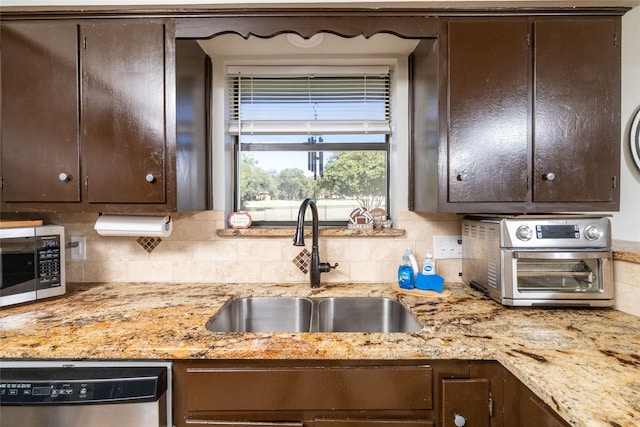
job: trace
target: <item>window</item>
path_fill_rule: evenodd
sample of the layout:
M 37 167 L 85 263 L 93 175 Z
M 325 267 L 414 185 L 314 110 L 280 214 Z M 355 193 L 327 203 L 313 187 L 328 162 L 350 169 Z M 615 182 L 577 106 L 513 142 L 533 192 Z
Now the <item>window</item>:
M 255 224 L 282 224 L 295 221 L 301 201 L 307 197 L 314 197 L 317 201 L 320 218 L 324 223 L 344 223 L 352 210 L 359 207 L 388 209 L 388 178 L 390 119 L 390 66 L 380 66 L 286 66 L 231 66 L 227 68 L 228 84 L 227 88 L 228 134 L 234 138 L 236 172 L 235 187 L 235 210 L 249 211 Z

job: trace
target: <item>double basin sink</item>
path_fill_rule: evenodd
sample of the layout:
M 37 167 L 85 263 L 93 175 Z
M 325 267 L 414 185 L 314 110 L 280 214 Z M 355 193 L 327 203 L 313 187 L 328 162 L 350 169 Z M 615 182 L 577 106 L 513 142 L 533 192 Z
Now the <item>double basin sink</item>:
M 421 326 L 408 309 L 398 301 L 382 297 L 344 297 L 322 298 L 288 297 L 248 297 L 232 300 L 225 304 L 217 314 L 207 322 L 206 328 L 213 332 L 383 332 L 387 333 L 402 332 L 416 332 L 421 330 Z

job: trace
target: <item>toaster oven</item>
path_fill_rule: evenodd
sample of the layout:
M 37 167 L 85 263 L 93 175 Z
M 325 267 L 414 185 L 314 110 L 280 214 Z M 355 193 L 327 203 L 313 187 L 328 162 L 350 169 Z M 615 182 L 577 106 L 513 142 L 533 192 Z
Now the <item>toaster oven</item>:
M 491 298 L 507 306 L 560 306 L 609 307 L 614 305 L 613 269 L 609 218 L 599 216 L 576 215 L 516 215 L 512 216 L 468 216 L 463 219 L 462 226 L 463 257 L 462 264 L 462 278 L 465 283 L 481 291 Z

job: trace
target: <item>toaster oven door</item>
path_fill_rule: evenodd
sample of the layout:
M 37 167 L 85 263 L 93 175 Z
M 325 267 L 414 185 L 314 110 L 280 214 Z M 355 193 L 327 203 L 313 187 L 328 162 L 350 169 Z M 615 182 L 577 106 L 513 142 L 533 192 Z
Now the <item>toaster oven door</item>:
M 613 288 L 612 258 L 611 251 L 563 251 L 559 250 L 547 251 L 529 251 L 502 249 L 503 264 L 503 296 L 515 305 L 551 305 L 555 304 L 608 306 L 613 304 L 614 293 Z

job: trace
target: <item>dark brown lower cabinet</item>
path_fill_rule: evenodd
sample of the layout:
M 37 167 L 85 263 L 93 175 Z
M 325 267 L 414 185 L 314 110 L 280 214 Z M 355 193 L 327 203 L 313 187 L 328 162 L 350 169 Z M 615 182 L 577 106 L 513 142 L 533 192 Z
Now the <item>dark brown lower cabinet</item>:
M 455 427 L 459 425 L 477 427 L 559 427 L 567 425 L 528 389 L 497 362 L 458 360 L 370 361 L 250 361 L 182 360 L 174 362 L 173 395 L 174 423 L 176 427 L 215 425 L 219 427 L 361 427 L 369 426 L 392 427 Z
M 512 425 L 515 427 L 567 427 L 571 425 L 566 422 L 550 407 L 538 397 L 527 387 L 513 375 L 505 370 L 504 391 L 507 397 L 504 404 L 504 418 L 513 421 Z

